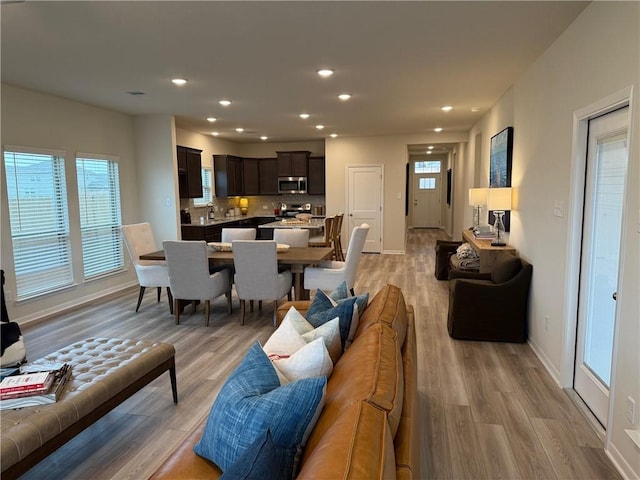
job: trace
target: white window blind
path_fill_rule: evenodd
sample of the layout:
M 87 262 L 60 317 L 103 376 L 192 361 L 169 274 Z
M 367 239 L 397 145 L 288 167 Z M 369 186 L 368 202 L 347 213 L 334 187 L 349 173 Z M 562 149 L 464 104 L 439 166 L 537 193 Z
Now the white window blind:
M 63 152 L 46 152 L 38 153 L 16 149 L 12 152 L 8 147 L 4 154 L 6 181 L 17 290 L 16 295 L 19 300 L 43 294 L 72 284 L 73 280 L 71 257 L 67 203 L 67 198 Z
M 203 196 L 199 198 L 194 199 L 194 205 L 204 206 L 212 201 L 212 174 L 211 169 L 207 167 L 203 167 L 201 170 L 202 183 L 203 189 Z
M 124 269 L 123 249 L 121 234 L 121 216 L 118 163 L 115 159 L 91 158 L 85 154 L 76 158 L 76 163 L 84 271 L 84 278 L 89 279 Z

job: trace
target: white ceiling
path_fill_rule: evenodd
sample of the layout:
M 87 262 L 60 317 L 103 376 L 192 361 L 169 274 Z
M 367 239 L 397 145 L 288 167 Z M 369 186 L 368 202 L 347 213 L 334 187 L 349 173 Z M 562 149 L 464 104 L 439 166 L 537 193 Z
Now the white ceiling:
M 222 138 L 238 142 L 256 142 L 264 134 L 272 141 L 320 140 L 334 131 L 341 136 L 385 135 L 427 132 L 440 125 L 446 131 L 467 131 L 524 72 L 589 3 L 574 1 L 506 2 L 341 2 L 221 2 L 205 1 L 189 2 L 149 1 L 127 2 L 4 2 L 1 7 L 1 82 L 49 93 L 130 114 L 174 114 L 179 127 L 207 134 L 216 129 Z M 332 78 L 322 79 L 314 72 L 323 66 L 336 70 Z M 169 81 L 176 76 L 190 80 L 186 86 L 176 87 Z M 348 102 L 340 102 L 336 96 L 344 91 L 354 95 Z M 216 102 L 224 97 L 234 101 L 225 109 Z M 439 109 L 446 103 L 455 108 L 447 114 Z M 213 125 L 204 120 L 207 115 L 219 118 Z M 307 111 L 312 117 L 302 121 L 297 115 Z M 322 132 L 313 128 L 318 122 L 327 126 Z M 146 95 L 132 96 L 127 91 L 142 91 Z M 239 135 L 233 129 L 243 127 L 248 131 Z

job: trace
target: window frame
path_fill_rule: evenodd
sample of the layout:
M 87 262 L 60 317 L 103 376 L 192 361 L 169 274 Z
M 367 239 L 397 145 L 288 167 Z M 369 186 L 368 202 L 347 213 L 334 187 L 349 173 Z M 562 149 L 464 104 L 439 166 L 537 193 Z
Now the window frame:
M 206 166 L 201 166 L 201 176 L 202 182 L 203 196 L 198 198 L 193 198 L 193 207 L 205 207 L 209 204 L 213 202 L 213 171 L 212 167 Z M 205 172 L 209 173 L 208 174 L 208 183 L 205 177 Z M 206 197 L 206 193 L 208 191 L 209 196 L 208 200 Z

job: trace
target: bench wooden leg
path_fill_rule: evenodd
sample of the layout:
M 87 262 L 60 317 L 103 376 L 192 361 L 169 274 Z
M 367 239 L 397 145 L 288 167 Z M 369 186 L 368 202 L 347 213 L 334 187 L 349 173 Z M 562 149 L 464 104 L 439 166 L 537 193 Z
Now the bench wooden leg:
M 169 369 L 169 372 L 170 378 L 173 397 L 174 404 L 177 404 L 178 402 L 177 381 L 176 377 L 175 358 L 172 365 Z

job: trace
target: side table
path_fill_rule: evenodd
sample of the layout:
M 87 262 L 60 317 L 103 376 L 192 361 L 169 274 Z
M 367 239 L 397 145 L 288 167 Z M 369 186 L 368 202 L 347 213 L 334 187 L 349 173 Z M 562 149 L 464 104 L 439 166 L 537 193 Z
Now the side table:
M 503 246 L 491 246 L 492 239 L 476 239 L 472 231 L 468 230 L 464 230 L 462 233 L 463 240 L 471 245 L 473 249 L 477 252 L 480 258 L 480 273 L 490 273 L 498 255 L 503 252 L 507 252 L 517 256 L 517 250 L 509 245 Z

